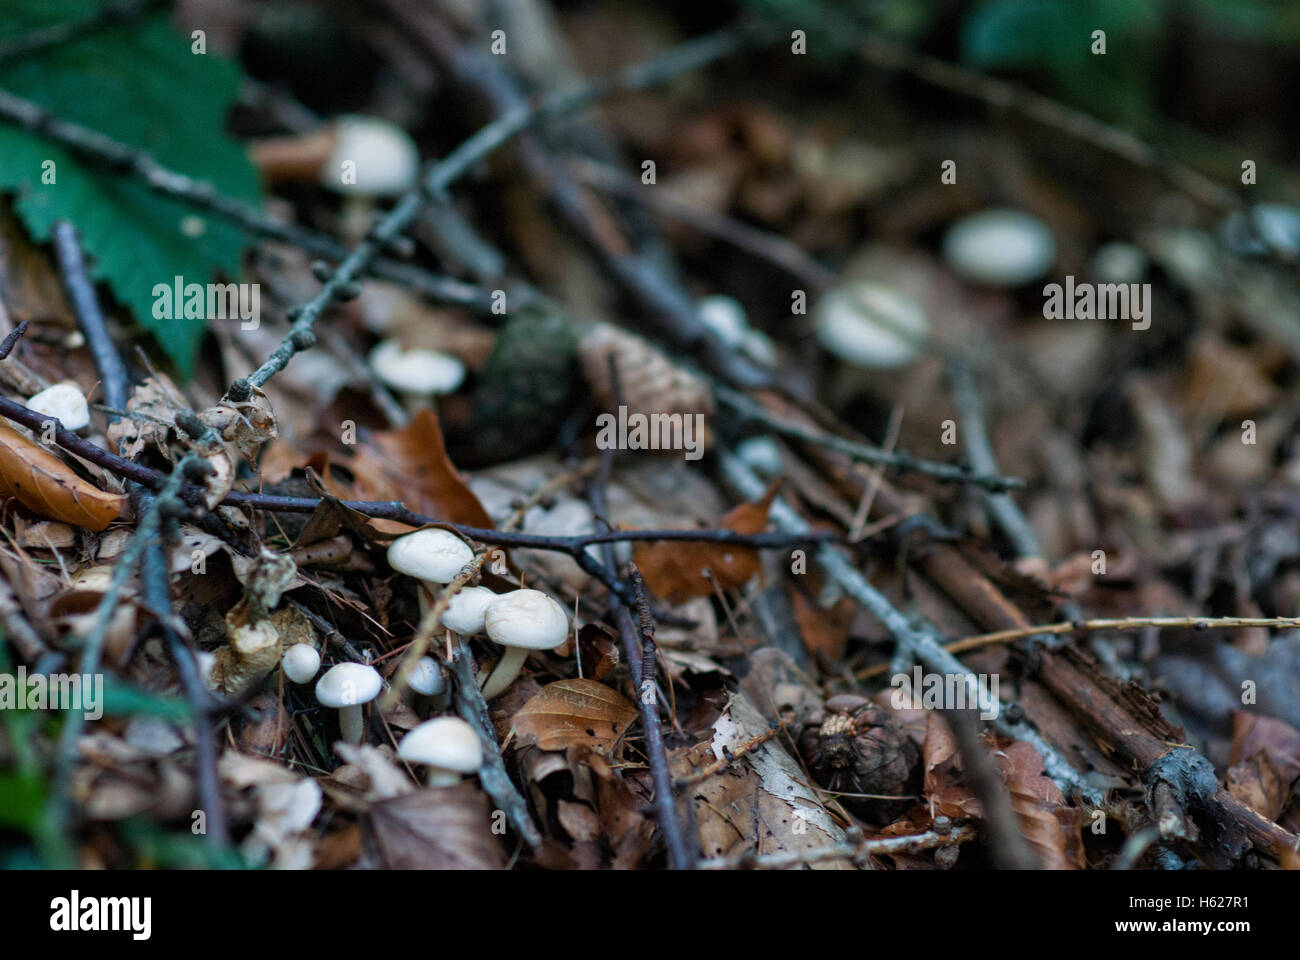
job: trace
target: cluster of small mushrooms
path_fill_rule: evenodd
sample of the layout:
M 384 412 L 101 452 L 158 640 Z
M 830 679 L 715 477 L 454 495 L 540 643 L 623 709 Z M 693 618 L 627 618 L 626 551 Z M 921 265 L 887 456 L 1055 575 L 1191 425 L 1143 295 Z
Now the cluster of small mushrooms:
M 438 622 L 458 639 L 483 634 L 506 649 L 483 684 L 482 695 L 489 700 L 502 692 L 517 678 L 529 651 L 559 648 L 568 637 L 569 623 L 565 610 L 544 592 L 525 588 L 499 594 L 483 586 L 464 586 L 453 596 Z M 395 571 L 418 580 L 420 614 L 425 617 L 441 589 L 457 577 L 474 558 L 473 550 L 456 534 L 439 528 L 425 528 L 395 539 L 388 551 L 388 562 Z M 399 744 L 398 758 L 429 767 L 429 786 L 455 785 L 462 773 L 476 773 L 483 757 L 479 736 L 468 723 L 454 716 L 437 716 L 412 729 Z M 339 725 L 344 742 L 360 744 L 364 731 L 363 706 L 376 698 L 384 687 L 381 675 L 370 665 L 345 661 L 332 667 L 317 680 L 314 694 L 321 705 L 339 710 Z M 313 646 L 300 642 L 283 653 L 282 666 L 286 678 L 296 684 L 307 684 L 320 672 L 321 656 Z M 441 666 L 430 656 L 419 659 L 408 680 L 411 690 L 438 705 L 447 689 Z

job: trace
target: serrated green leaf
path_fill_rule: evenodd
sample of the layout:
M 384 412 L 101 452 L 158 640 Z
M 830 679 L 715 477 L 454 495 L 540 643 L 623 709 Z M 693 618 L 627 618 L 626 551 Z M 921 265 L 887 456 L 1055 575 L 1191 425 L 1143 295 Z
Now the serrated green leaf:
M 233 64 L 213 54 L 192 54 L 190 39 L 174 32 L 162 16 L 94 31 L 70 43 L 0 64 L 0 87 L 39 104 L 59 116 L 151 153 L 162 164 L 211 183 L 222 193 L 255 203 L 258 196 L 258 178 L 242 146 L 224 130 L 227 113 L 239 92 L 240 74 Z M 209 283 L 218 274 L 237 279 L 243 239 L 240 229 L 182 203 L 163 198 L 128 177 L 103 171 L 79 160 L 38 135 L 10 126 L 0 126 L 0 189 L 17 192 L 16 208 L 36 240 L 47 241 L 54 220 L 65 217 L 76 225 L 93 260 L 93 272 L 156 338 L 184 375 L 190 373 L 204 327 L 203 319 L 160 319 L 153 316 L 153 287 L 182 275 L 186 282 Z M 24 34 L 31 29 L 84 16 L 98 8 L 100 0 L 6 0 L 0 15 L 0 40 Z M 55 184 L 41 183 L 44 162 L 55 162 Z M 182 229 L 182 222 L 203 227 L 200 233 Z

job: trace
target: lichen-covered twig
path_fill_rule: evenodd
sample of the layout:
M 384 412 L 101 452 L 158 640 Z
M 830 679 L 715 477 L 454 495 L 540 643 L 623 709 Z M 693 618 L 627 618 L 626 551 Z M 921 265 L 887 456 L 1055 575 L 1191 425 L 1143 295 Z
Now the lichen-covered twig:
M 739 856 L 703 860 L 698 865 L 700 870 L 764 869 L 775 870 L 840 859 L 857 860 L 873 855 L 886 855 L 911 853 L 973 841 L 977 836 L 976 827 L 960 824 L 945 833 L 933 830 L 913 835 L 865 840 L 859 839 L 786 853 L 755 855 L 751 848 Z

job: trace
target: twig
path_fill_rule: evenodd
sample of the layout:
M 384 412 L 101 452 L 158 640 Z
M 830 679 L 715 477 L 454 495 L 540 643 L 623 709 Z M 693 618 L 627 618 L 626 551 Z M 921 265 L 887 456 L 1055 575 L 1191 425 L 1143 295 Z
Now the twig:
M 1183 628 L 1199 630 L 1214 629 L 1264 628 L 1279 629 L 1300 629 L 1300 618 L 1190 617 L 1132 617 L 1113 619 L 1094 619 L 1064 622 L 1003 630 L 964 638 L 944 645 L 943 649 L 953 654 L 1039 635 L 1060 635 L 1074 633 L 1087 633 L 1106 630 L 1133 630 L 1153 628 Z M 866 679 L 886 672 L 888 664 L 879 664 L 854 673 L 860 679 Z
M 768 869 L 782 869 L 830 860 L 857 860 L 873 855 L 889 855 L 918 852 L 939 847 L 953 846 L 976 839 L 977 831 L 973 826 L 961 824 L 944 833 L 933 830 L 914 835 L 865 840 L 840 842 L 806 850 L 755 856 L 751 850 L 736 856 L 703 860 L 698 865 L 701 870 Z
M 124 410 L 128 404 L 130 382 L 127 370 L 108 332 L 104 317 L 88 272 L 75 226 L 66 220 L 58 220 L 52 227 L 53 243 L 64 286 L 100 377 L 105 405 L 118 410 Z
M 734 748 L 725 748 L 723 757 L 689 774 L 678 777 L 673 781 L 673 786 L 679 789 L 692 786 L 706 780 L 729 767 L 747 754 L 779 734 L 788 722 L 783 719 L 775 722 L 765 731 L 752 737 Z
M 949 368 L 949 374 L 954 402 L 960 415 L 960 428 L 968 458 L 973 470 L 982 474 L 996 474 L 998 469 L 990 441 L 974 376 L 969 366 L 960 358 L 951 358 Z M 1018 555 L 1022 557 L 1041 557 L 1041 549 L 1031 526 L 1018 506 L 1005 492 L 986 491 L 984 495 L 985 503 L 996 524 L 1003 530 Z
M 895 471 L 929 476 L 944 481 L 973 484 L 991 491 L 1000 491 L 1022 487 L 1024 482 L 1014 477 L 1000 476 L 995 473 L 981 474 L 965 467 L 922 460 L 903 452 L 888 453 L 878 448 L 817 430 L 783 419 L 746 395 L 721 385 L 715 385 L 715 394 L 720 401 L 749 419 L 762 423 L 776 432 L 847 454 L 855 459 L 885 467 Z
M 29 326 L 29 320 L 23 320 L 17 327 L 6 336 L 0 344 L 0 360 L 6 359 L 27 331 Z
M 164 0 L 110 0 L 98 10 L 82 17 L 54 23 L 22 34 L 0 44 L 0 62 L 81 39 L 98 30 L 127 23 L 165 5 Z
M 156 193 L 199 207 L 235 224 L 250 233 L 297 246 L 327 260 L 343 260 L 347 250 L 326 235 L 267 216 L 253 206 L 219 193 L 210 182 L 197 180 L 160 164 L 148 153 L 115 140 L 99 132 L 56 117 L 37 104 L 0 89 L 0 120 L 9 121 L 55 142 L 88 161 L 135 177 Z M 410 286 L 434 301 L 486 309 L 487 300 L 485 292 L 455 279 L 433 275 L 415 266 L 375 256 L 366 264 L 374 275 Z
M 976 710 L 943 710 L 943 714 L 955 736 L 962 761 L 965 778 L 983 807 L 984 821 L 988 831 L 987 844 L 992 862 L 1000 869 L 1034 869 L 1039 866 L 1038 859 L 1021 832 L 1008 790 L 980 736 L 980 725 Z
M 200 808 L 206 813 L 206 840 L 214 850 L 224 850 L 230 842 L 221 797 L 212 716 L 216 705 L 202 679 L 193 653 L 173 626 L 169 563 L 162 541 L 151 539 L 146 543 L 141 563 L 142 596 L 145 604 L 157 619 L 192 711 L 196 749 L 196 776 Z M 107 405 L 119 410 L 126 406 L 130 383 L 128 372 L 107 330 L 106 322 L 86 266 L 75 227 L 67 221 L 56 221 L 52 231 L 63 282 L 98 371 Z M 132 482 L 131 489 L 138 514 L 161 509 L 146 487 Z M 178 464 L 179 475 L 183 478 L 182 466 Z

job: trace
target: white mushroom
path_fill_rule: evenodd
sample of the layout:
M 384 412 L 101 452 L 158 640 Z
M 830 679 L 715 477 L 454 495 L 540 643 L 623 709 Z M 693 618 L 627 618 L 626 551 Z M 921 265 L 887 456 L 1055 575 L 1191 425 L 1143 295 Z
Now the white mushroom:
M 404 350 L 396 340 L 383 340 L 369 354 L 370 366 L 381 381 L 396 392 L 412 399 L 454 393 L 464 381 L 466 370 L 462 361 L 456 357 L 436 351 L 419 348 Z
M 382 688 L 382 679 L 375 669 L 367 665 L 351 662 L 336 664 L 320 678 L 315 689 L 316 698 L 324 706 L 339 709 L 340 730 L 344 741 L 358 745 L 362 740 L 363 728 L 362 706 L 375 698 Z
M 282 667 L 287 678 L 295 684 L 305 684 L 314 678 L 320 667 L 321 659 L 319 652 L 312 646 L 306 643 L 298 643 L 290 646 L 284 653 L 282 660 Z
M 485 699 L 490 699 L 506 689 L 517 676 L 530 650 L 553 649 L 562 645 L 568 634 L 568 618 L 563 608 L 545 593 L 530 589 L 522 589 L 501 595 L 488 606 L 485 616 L 485 629 L 490 639 L 507 648 L 481 691 Z
M 739 347 L 744 339 L 749 327 L 747 316 L 744 307 L 734 298 L 724 295 L 713 295 L 702 298 L 697 304 L 696 311 L 700 322 L 711 331 L 726 345 L 733 348 Z
M 1051 230 L 1040 220 L 1024 212 L 1010 209 L 992 209 L 966 217 L 948 229 L 942 245 L 944 259 L 954 271 L 968 281 L 992 287 L 1010 288 L 1020 286 L 1041 278 L 1050 270 L 1056 259 L 1056 244 Z
M 429 591 L 435 592 L 458 575 L 464 566 L 473 561 L 473 550 L 455 534 L 440 528 L 425 528 L 395 539 L 386 552 L 389 565 L 396 571 L 420 580 Z M 422 589 L 420 595 L 421 614 L 427 609 L 428 598 L 426 590 Z
M 429 766 L 427 781 L 430 786 L 452 786 L 459 783 L 461 774 L 477 772 L 482 762 L 482 746 L 479 736 L 469 724 L 456 717 L 439 717 L 424 722 L 413 729 L 403 738 L 398 747 L 398 757 L 408 762 Z
M 441 623 L 447 629 L 462 636 L 470 636 L 484 632 L 485 616 L 488 606 L 500 596 L 488 588 L 480 586 L 472 587 L 467 586 L 460 590 L 450 601 L 447 608 L 441 615 Z
M 866 281 L 857 281 L 835 287 L 820 298 L 814 308 L 814 321 L 817 338 L 826 350 L 844 362 L 869 369 L 884 369 L 906 366 L 919 356 L 930 329 L 930 322 L 922 306 L 910 297 L 888 285 Z
M 373 218 L 372 203 L 373 198 L 395 197 L 408 191 L 417 184 L 420 160 L 418 148 L 408 133 L 399 126 L 379 118 L 347 114 L 337 120 L 334 130 L 335 137 L 333 150 L 320 171 L 321 185 L 344 196 L 340 232 L 350 239 L 357 239 L 369 229 Z
M 69 382 L 60 382 L 40 391 L 31 397 L 26 404 L 29 408 L 45 416 L 59 420 L 64 428 L 70 431 L 75 431 L 86 427 L 90 422 L 88 405 L 85 397 L 77 386 Z
M 446 689 L 446 682 L 441 669 L 433 657 L 425 656 L 418 660 L 410 675 L 408 682 L 409 687 L 418 694 L 425 696 L 436 696 L 442 694 Z

